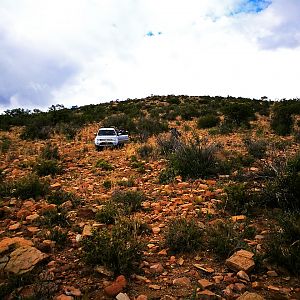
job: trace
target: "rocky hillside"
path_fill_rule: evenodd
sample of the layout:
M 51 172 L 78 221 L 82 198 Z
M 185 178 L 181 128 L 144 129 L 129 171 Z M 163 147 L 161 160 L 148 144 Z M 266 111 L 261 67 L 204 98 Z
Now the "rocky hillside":
M 55 107 L 47 113 L 38 112 L 10 111 L 1 117 L 0 146 L 0 299 L 169 299 L 300 299 L 300 161 L 298 100 L 278 104 L 270 102 L 246 99 L 172 96 L 154 97 L 80 108 L 74 111 Z M 130 131 L 131 142 L 122 148 L 96 151 L 93 144 L 94 134 L 100 125 L 117 125 Z

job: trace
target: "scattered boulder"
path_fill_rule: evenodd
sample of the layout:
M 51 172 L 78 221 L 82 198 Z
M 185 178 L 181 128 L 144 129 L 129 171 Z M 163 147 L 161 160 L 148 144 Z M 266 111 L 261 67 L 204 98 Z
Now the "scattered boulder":
M 242 296 L 241 296 L 236 300 L 264 300 L 265 298 L 256 293 L 245 292 Z
M 177 286 L 186 287 L 187 287 L 191 286 L 191 282 L 189 278 L 185 277 L 180 277 L 182 278 L 177 278 L 173 280 L 173 284 Z
M 48 257 L 47 255 L 43 253 L 39 250 L 34 247 L 28 246 L 24 246 L 18 248 L 11 253 L 8 257 L 8 261 L 6 265 L 3 269 L 3 271 L 14 274 L 19 275 L 26 273 L 27 273 L 32 270 L 35 266 Z
M 252 270 L 254 268 L 255 264 L 253 258 L 254 254 L 251 252 L 244 250 L 240 250 L 236 252 L 235 252 L 231 257 L 226 260 L 226 266 L 231 269 L 238 272 L 239 271 L 244 270 L 242 271 L 248 272 Z
M 104 288 L 104 291 L 108 296 L 113 297 L 117 296 L 118 294 L 122 292 L 122 290 L 126 287 L 127 283 L 126 279 L 123 275 L 119 275 L 113 283 Z

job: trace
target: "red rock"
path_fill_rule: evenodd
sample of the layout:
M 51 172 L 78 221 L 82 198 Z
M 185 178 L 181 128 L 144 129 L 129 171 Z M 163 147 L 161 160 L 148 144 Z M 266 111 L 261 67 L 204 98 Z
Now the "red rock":
M 150 273 L 155 274 L 161 274 L 164 270 L 163 266 L 161 265 L 163 264 L 158 263 L 157 264 L 151 265 L 150 268 Z
M 260 295 L 255 293 L 246 292 L 236 300 L 264 300 L 265 298 L 261 296 Z
M 113 283 L 108 286 L 104 288 L 104 292 L 109 296 L 111 297 L 115 297 L 117 295 L 126 287 L 127 283 L 126 278 L 122 275 L 121 275 L 117 277 L 117 278 Z
M 34 246 L 33 245 L 32 241 L 24 239 L 24 238 L 19 237 L 15 237 L 11 238 L 6 237 L 0 241 L 0 254 L 10 249 L 10 247 L 32 246 Z
M 13 231 L 18 229 L 22 226 L 21 225 L 20 223 L 16 223 L 14 224 L 9 226 L 8 230 L 9 230 Z
M 248 275 L 245 271 L 242 270 L 238 272 L 237 275 L 238 278 L 245 280 L 249 282 L 250 280 L 249 276 Z
M 202 291 L 198 293 L 197 294 L 198 298 L 196 299 L 210 300 L 214 300 L 219 298 L 216 294 L 208 290 L 203 290 L 205 291 Z
M 246 272 L 248 272 L 252 270 L 254 268 L 255 264 L 253 258 L 252 258 L 254 254 L 248 251 L 244 250 L 240 250 L 236 252 L 231 256 L 231 257 L 226 260 L 226 265 L 231 269 L 235 271 L 239 271 L 242 270 Z
M 145 295 L 140 295 L 135 299 L 138 300 L 148 300 L 148 297 Z
M 62 294 L 58 296 L 54 299 L 57 300 L 72 300 L 75 299 L 71 296 L 68 296 L 64 294 Z
M 177 286 L 182 286 L 183 288 L 183 286 L 187 287 L 191 286 L 191 282 L 189 278 L 185 277 L 180 277 L 182 278 L 177 278 L 173 280 L 173 284 Z
M 198 279 L 199 286 L 200 284 L 201 289 L 205 290 L 207 288 L 212 286 L 214 284 L 209 281 L 210 280 L 204 279 L 200 279 L 199 281 Z

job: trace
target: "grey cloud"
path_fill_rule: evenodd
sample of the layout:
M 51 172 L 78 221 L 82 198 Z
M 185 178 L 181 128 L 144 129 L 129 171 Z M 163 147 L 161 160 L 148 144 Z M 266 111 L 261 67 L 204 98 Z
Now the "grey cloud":
M 257 39 L 258 44 L 264 49 L 291 48 L 295 48 L 300 46 L 300 0 L 274 0 L 266 12 L 268 17 L 272 17 L 275 25 L 267 26 L 269 33 Z
M 55 54 L 52 56 L 45 52 L 36 50 L 32 47 L 22 44 L 18 44 L 7 36 L 4 32 L 0 33 L 0 70 L 1 74 L 0 89 L 0 106 L 8 107 L 12 104 L 22 106 L 31 107 L 35 106 L 40 107 L 45 107 L 51 102 L 51 92 L 63 86 L 65 82 L 74 76 L 79 70 L 77 65 L 64 57 L 60 57 Z

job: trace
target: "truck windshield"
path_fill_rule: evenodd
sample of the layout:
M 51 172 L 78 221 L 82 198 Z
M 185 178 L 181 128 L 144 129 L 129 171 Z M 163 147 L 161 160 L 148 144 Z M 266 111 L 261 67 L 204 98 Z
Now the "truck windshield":
M 99 130 L 98 135 L 101 136 L 109 136 L 116 135 L 116 132 L 113 130 Z

